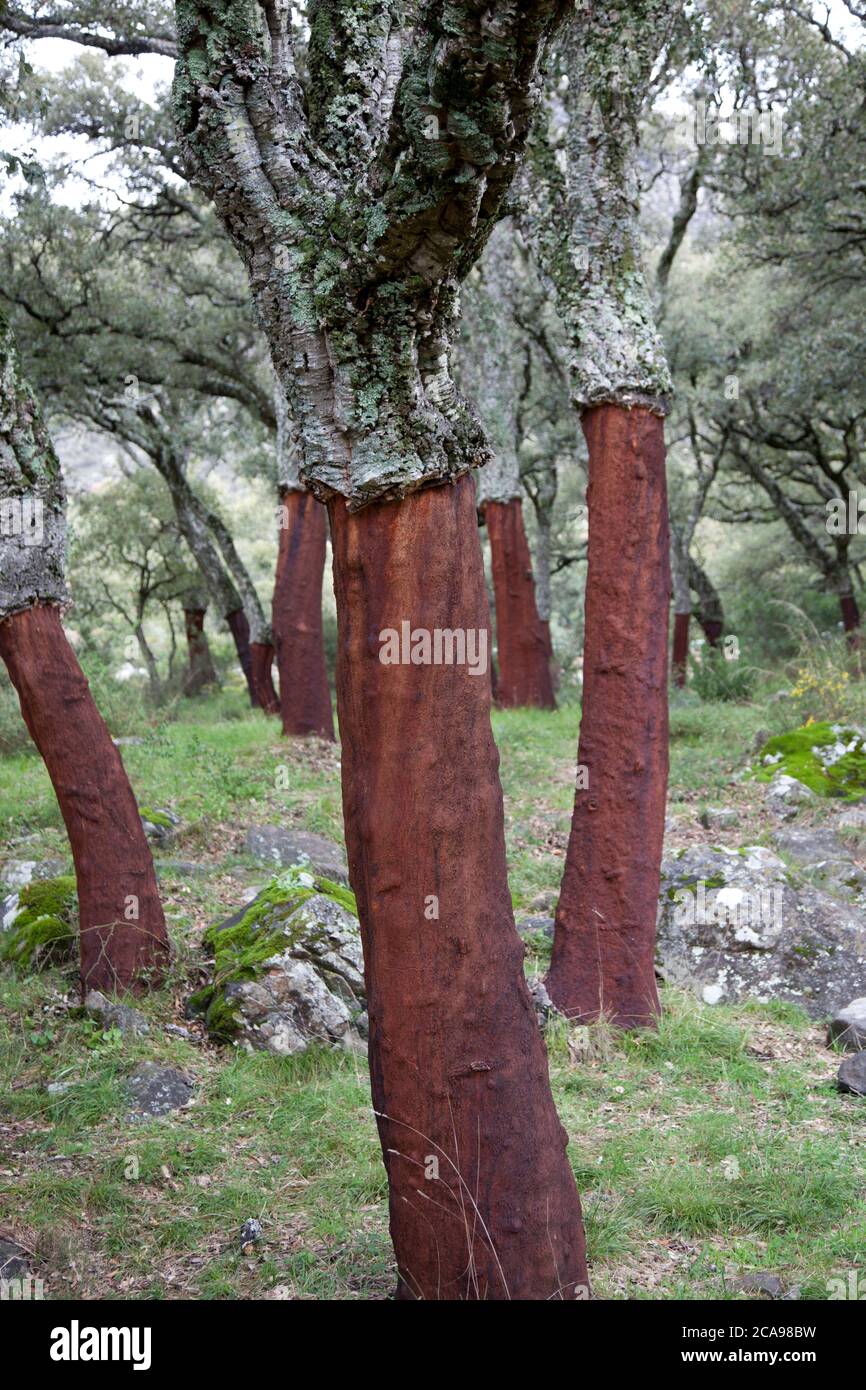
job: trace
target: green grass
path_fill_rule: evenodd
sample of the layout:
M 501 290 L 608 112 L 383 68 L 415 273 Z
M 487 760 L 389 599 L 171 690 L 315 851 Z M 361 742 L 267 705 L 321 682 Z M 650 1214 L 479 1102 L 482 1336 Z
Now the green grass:
M 166 1034 L 162 1023 L 184 1023 L 182 1003 L 201 983 L 205 928 L 238 904 L 241 888 L 269 877 L 243 853 L 243 832 L 250 823 L 289 822 L 341 839 L 338 752 L 316 742 L 285 741 L 261 715 L 228 716 L 225 696 L 147 734 L 145 745 L 122 750 L 140 804 L 172 808 L 183 820 L 178 836 L 160 855 L 203 863 L 203 876 L 166 875 L 161 880 L 177 956 L 168 986 L 139 1005 L 155 1025 L 146 1038 L 107 1037 L 75 1007 L 74 968 L 59 964 L 29 979 L 0 969 L 1 1207 L 12 1216 L 15 1234 L 37 1252 L 48 1297 L 383 1298 L 393 1287 L 386 1189 L 364 1063 L 343 1054 L 316 1052 L 295 1060 L 248 1054 Z M 585 1207 L 594 1288 L 601 1297 L 731 1298 L 730 1276 L 768 1269 L 809 1297 L 826 1297 L 828 1277 L 864 1265 L 866 1227 L 863 1102 L 839 1094 L 832 1084 L 836 1063 L 817 1027 L 789 1005 L 710 1008 L 668 990 L 660 1031 L 621 1039 L 599 1028 L 573 1032 L 558 1024 L 550 1038 L 552 1083 Z M 511 888 L 520 909 L 559 888 L 572 802 L 580 711 L 569 704 L 556 714 L 509 712 L 494 715 L 505 796 Z M 688 691 L 672 707 L 672 811 L 693 827 L 700 805 L 739 798 L 743 815 L 759 833 L 754 784 L 731 789 L 730 774 L 747 763 L 757 729 L 773 730 L 773 712 L 760 705 L 701 705 Z M 0 764 L 0 824 L 16 857 L 67 856 L 51 787 L 37 759 L 21 752 Z M 143 1058 L 179 1066 L 197 1082 L 192 1109 L 142 1125 L 127 1123 L 122 1078 Z M 250 1216 L 262 1221 L 263 1240 L 253 1253 L 240 1253 L 237 1232 Z M 278 788 L 280 766 L 288 769 L 288 791 Z M 68 1089 L 48 1096 L 46 1084 L 60 1081 Z M 544 940 L 538 939 L 534 959 L 543 964 Z

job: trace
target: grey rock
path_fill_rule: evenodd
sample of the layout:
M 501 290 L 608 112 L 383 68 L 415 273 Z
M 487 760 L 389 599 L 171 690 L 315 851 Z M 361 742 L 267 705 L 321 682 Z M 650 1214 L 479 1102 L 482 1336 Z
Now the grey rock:
M 66 867 L 63 861 L 56 859 L 42 861 L 11 859 L 5 862 L 0 870 L 0 882 L 4 883 L 10 890 L 20 890 L 32 882 L 50 879 L 65 873 Z
M 849 851 L 833 829 L 824 827 L 809 827 L 805 828 L 786 828 L 776 831 L 771 838 L 774 846 L 799 864 L 807 866 L 812 866 L 836 860 L 850 861 L 851 857 Z
M 733 1290 L 756 1295 L 764 1295 L 774 1299 L 779 1299 L 785 1297 L 784 1286 L 777 1275 L 764 1271 L 756 1271 L 734 1279 L 730 1282 L 730 1286 Z
M 268 1050 L 283 1056 L 301 1052 L 316 1043 L 359 1051 L 366 1024 L 362 950 L 357 918 L 325 894 L 315 894 L 299 905 L 289 900 L 267 910 L 254 928 L 259 931 L 280 932 L 287 944 L 261 965 L 254 980 L 229 981 L 221 993 L 230 1006 L 237 1026 L 236 1041 L 249 1050 Z M 239 922 L 249 909 L 243 908 L 221 925 L 221 931 Z
M 20 896 L 19 892 L 14 892 L 0 900 L 0 931 L 8 931 L 12 926 L 18 913 L 20 905 Z
M 246 851 L 262 862 L 280 868 L 309 864 L 313 871 L 324 877 L 344 884 L 348 884 L 348 869 L 344 851 L 341 847 L 323 836 L 303 830 L 291 830 L 273 826 L 259 826 L 248 829 L 245 844 Z
M 180 818 L 169 809 L 162 807 L 151 807 L 151 811 L 170 822 L 166 825 L 158 821 L 151 821 L 144 815 L 140 816 L 147 840 L 156 845 L 166 844 L 174 838 L 181 823 Z
M 240 1232 L 240 1242 L 241 1250 L 246 1252 L 247 1248 L 253 1245 L 262 1238 L 262 1228 L 260 1222 L 254 1218 L 250 1218 L 243 1223 Z
M 551 939 L 554 937 L 554 917 L 539 914 L 522 917 L 516 923 L 519 934 L 524 937 L 538 934 L 542 934 Z
M 866 1050 L 862 1050 L 844 1059 L 837 1074 L 837 1086 L 840 1091 L 860 1096 L 866 1096 Z
M 157 1117 L 185 1107 L 191 1103 L 194 1093 L 194 1084 L 189 1078 L 175 1068 L 162 1066 L 153 1062 L 143 1062 L 127 1079 L 127 1088 L 132 1104 L 131 1119 Z
M 7 1238 L 0 1238 L 0 1279 L 7 1280 L 23 1278 L 31 1272 L 32 1264 L 32 1258 L 26 1250 L 16 1242 Z
M 866 916 L 855 906 L 838 900 L 811 884 L 793 887 L 782 859 L 764 847 L 750 847 L 742 851 L 695 846 L 662 865 L 657 951 L 659 972 L 666 981 L 692 990 L 706 1003 L 734 1003 L 751 997 L 765 1003 L 776 999 L 798 1004 L 816 1019 L 832 1014 L 840 998 L 855 996 L 866 981 Z
M 181 877 L 197 877 L 206 875 L 210 870 L 208 865 L 188 861 L 154 858 L 154 865 L 158 875 L 168 873 Z
M 836 821 L 837 828 L 841 829 L 845 829 L 866 831 L 866 809 L 860 807 L 854 806 L 842 813 Z
M 187 1028 L 180 1025 L 170 1024 L 165 1026 L 165 1032 L 172 1035 L 187 1040 L 195 1040 L 195 1035 Z
M 866 884 L 866 873 L 854 861 L 846 845 L 831 827 L 790 828 L 786 827 L 776 832 L 772 837 L 774 846 L 805 871 L 810 881 L 822 883 L 830 892 L 850 893 L 862 890 Z
M 100 1022 L 105 1030 L 116 1028 L 124 1035 L 143 1035 L 149 1033 L 149 1026 L 143 1015 L 134 1008 L 110 1000 L 98 991 L 92 989 L 84 999 L 84 1008 L 90 1017 Z
M 706 807 L 700 815 L 700 825 L 709 830 L 723 830 L 736 826 L 739 822 L 739 816 L 736 810 L 726 808 Z
M 539 976 L 529 978 L 527 982 L 530 994 L 536 1013 L 538 1021 L 540 1027 L 544 1028 L 555 1010 L 554 1006 L 545 986 L 543 979 Z
M 122 736 L 111 739 L 116 747 L 142 746 L 145 742 L 144 738 L 137 736 Z
M 771 813 L 784 820 L 792 819 L 804 805 L 812 804 L 819 799 L 813 791 L 795 778 L 780 773 L 775 776 L 770 783 L 766 785 L 765 796 L 766 803 Z
M 755 732 L 752 742 L 752 752 L 755 756 L 759 754 L 771 736 L 768 730 L 762 728 Z
M 51 1082 L 46 1085 L 46 1093 L 53 1097 L 61 1096 L 67 1092 L 72 1088 L 72 1083 L 66 1082 Z
M 835 1042 L 847 1050 L 855 1052 L 866 1048 L 866 996 L 856 999 L 833 1015 L 828 1030 L 828 1042 Z

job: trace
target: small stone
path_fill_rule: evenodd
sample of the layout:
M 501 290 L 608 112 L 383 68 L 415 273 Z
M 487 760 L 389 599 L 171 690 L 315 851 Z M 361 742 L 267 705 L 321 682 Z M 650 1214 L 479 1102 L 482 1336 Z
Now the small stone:
M 145 742 L 144 738 L 136 736 L 122 736 L 111 739 L 116 747 L 139 746 L 143 745 Z
M 7 1280 L 23 1278 L 31 1272 L 32 1259 L 28 1252 L 16 1242 L 3 1237 L 0 1241 L 0 1279 Z
M 774 1299 L 778 1299 L 784 1296 L 784 1286 L 778 1276 L 765 1271 L 752 1272 L 731 1281 L 731 1288 L 737 1291 L 755 1294 L 762 1294 Z
M 250 1253 L 252 1248 L 256 1242 L 260 1241 L 262 1237 L 262 1228 L 260 1222 L 254 1218 L 250 1218 L 243 1223 L 240 1233 L 240 1244 L 242 1253 Z
M 768 807 L 772 813 L 785 820 L 792 819 L 803 805 L 809 804 L 817 800 L 816 794 L 808 787 L 793 777 L 780 773 L 775 776 L 767 786 L 765 796 Z
M 552 940 L 554 933 L 554 917 L 544 915 L 530 915 L 519 919 L 516 924 L 519 933 L 523 938 L 541 933 Z
M 142 1014 L 133 1008 L 110 1000 L 98 991 L 92 989 L 84 999 L 84 1008 L 90 1017 L 102 1023 L 105 1032 L 116 1027 L 123 1035 L 143 1035 L 149 1033 L 149 1026 Z
M 736 810 L 728 808 L 708 807 L 701 812 L 700 823 L 706 830 L 722 830 L 736 826 L 739 822 L 739 816 Z
M 828 1042 L 835 1042 L 849 1051 L 856 1052 L 866 1048 L 866 996 L 856 999 L 835 1013 L 828 1028 Z
M 133 1102 L 132 1118 L 145 1117 L 157 1117 L 188 1106 L 193 1098 L 194 1086 L 191 1080 L 175 1068 L 161 1066 L 153 1062 L 145 1062 L 140 1065 L 127 1080 L 127 1089 Z
M 167 808 L 158 807 L 147 808 L 140 813 L 142 823 L 146 837 L 153 844 L 163 844 L 173 839 L 180 824 L 180 818 Z
M 46 1085 L 46 1093 L 51 1096 L 59 1096 L 64 1094 L 71 1089 L 72 1083 L 66 1082 L 51 1082 Z
M 842 1092 L 866 1097 L 866 1050 L 862 1050 L 844 1059 L 837 1074 L 837 1087 Z

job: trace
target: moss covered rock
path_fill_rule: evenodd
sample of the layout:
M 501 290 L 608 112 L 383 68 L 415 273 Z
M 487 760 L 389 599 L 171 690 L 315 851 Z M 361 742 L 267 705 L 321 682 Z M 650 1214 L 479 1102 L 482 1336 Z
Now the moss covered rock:
M 32 881 L 21 889 L 16 910 L 9 914 L 9 925 L 0 935 L 0 959 L 28 969 L 43 968 L 58 961 L 74 958 L 77 952 L 77 903 L 76 882 L 74 876 L 60 876 L 55 878 Z
M 209 929 L 204 938 L 215 954 L 212 983 L 192 997 L 192 1008 L 204 1012 L 209 1032 L 219 1040 L 237 1042 L 249 1048 L 287 1054 L 301 1052 L 314 1043 L 352 1048 L 358 1046 L 365 1024 L 363 965 L 354 894 L 341 884 L 296 867 L 276 876 L 249 906 Z
M 781 774 L 793 778 L 819 796 L 839 798 L 851 802 L 866 798 L 866 740 L 861 731 L 848 726 L 824 722 L 810 723 L 790 732 L 770 738 L 762 747 L 752 772 L 757 780 L 768 783 Z

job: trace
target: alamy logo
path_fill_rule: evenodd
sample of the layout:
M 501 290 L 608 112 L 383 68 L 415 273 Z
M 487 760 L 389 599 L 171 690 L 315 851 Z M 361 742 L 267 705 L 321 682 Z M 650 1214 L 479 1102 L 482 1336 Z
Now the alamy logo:
M 151 1365 L 151 1329 L 135 1327 L 104 1327 L 80 1326 L 78 1320 L 72 1320 L 70 1327 L 55 1327 L 51 1333 L 50 1358 L 55 1361 L 121 1361 L 132 1362 L 134 1370 L 148 1370 Z
M 684 927 L 719 924 L 732 926 L 746 940 L 752 940 L 751 934 L 761 928 L 781 928 L 783 921 L 783 890 L 780 884 L 768 889 L 752 892 L 734 887 L 723 887 L 707 896 L 707 883 L 699 880 L 695 890 L 681 889 L 673 894 L 675 924 Z
M 43 502 L 41 498 L 24 497 L 0 498 L 0 537 L 7 538 L 21 536 L 25 545 L 32 546 L 41 545 L 44 537 L 43 510 Z
M 487 674 L 488 633 L 486 629 L 413 629 L 410 621 L 403 620 L 399 632 L 396 628 L 383 629 L 379 634 L 380 649 L 379 660 L 384 665 L 465 665 L 472 676 Z

